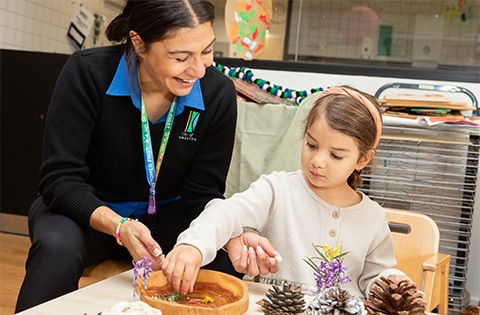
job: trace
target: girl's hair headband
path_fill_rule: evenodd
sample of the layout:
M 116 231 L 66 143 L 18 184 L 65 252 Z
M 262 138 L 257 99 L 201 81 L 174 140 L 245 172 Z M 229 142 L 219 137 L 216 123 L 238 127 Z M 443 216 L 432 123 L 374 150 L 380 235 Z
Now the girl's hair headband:
M 375 106 L 370 100 L 360 93 L 356 91 L 343 87 L 333 87 L 327 89 L 320 93 L 317 99 L 323 98 L 328 95 L 343 95 L 351 97 L 355 99 L 361 103 L 367 108 L 374 120 L 376 128 L 376 137 L 374 143 L 373 148 L 376 148 L 379 142 L 382 130 L 382 119 L 381 115 Z

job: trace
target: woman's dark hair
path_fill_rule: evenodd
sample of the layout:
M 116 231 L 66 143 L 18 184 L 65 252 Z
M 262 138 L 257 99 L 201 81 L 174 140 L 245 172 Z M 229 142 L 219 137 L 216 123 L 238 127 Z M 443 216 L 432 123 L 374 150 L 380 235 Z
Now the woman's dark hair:
M 374 145 L 377 135 L 377 130 L 374 118 L 367 108 L 360 102 L 352 97 L 340 94 L 331 94 L 318 99 L 314 103 L 308 115 L 305 125 L 305 132 L 319 117 L 323 117 L 327 123 L 329 127 L 355 139 L 361 157 L 365 155 L 369 150 L 374 149 Z M 355 190 L 363 183 L 361 176 L 363 170 L 354 170 L 347 180 L 349 186 Z M 376 99 L 372 96 L 349 86 L 342 86 L 357 92 L 366 97 L 375 107 L 381 115 L 381 109 Z
M 110 22 L 106 30 L 106 36 L 109 41 L 125 42 L 125 50 L 128 56 L 132 52 L 133 46 L 129 34 L 131 30 L 135 31 L 141 38 L 145 44 L 145 49 L 148 50 L 151 43 L 171 37 L 181 28 L 192 28 L 204 23 L 209 22 L 213 24 L 215 17 L 215 9 L 212 3 L 206 0 L 127 0 L 122 12 Z

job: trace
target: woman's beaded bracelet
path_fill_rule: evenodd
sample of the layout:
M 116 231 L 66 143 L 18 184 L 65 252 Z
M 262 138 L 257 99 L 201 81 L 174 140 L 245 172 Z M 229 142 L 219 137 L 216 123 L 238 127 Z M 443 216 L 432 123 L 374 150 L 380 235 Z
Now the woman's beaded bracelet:
M 128 217 L 123 217 L 119 222 L 116 228 L 115 237 L 118 244 L 122 246 L 125 246 L 121 239 L 120 234 L 120 228 L 123 224 L 124 222 L 128 221 L 132 221 L 132 219 Z

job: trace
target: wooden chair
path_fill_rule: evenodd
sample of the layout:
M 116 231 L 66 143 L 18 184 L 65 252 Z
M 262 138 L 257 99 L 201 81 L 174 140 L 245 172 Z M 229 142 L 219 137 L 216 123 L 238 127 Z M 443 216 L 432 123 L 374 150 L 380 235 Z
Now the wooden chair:
M 96 265 L 91 266 L 85 269 L 79 282 L 79 289 L 89 285 L 103 280 L 116 275 L 133 268 L 131 261 L 122 260 L 118 259 L 108 259 L 103 262 Z
M 450 255 L 439 253 L 439 230 L 437 225 L 429 216 L 404 210 L 400 210 L 386 209 L 387 217 L 392 234 L 395 250 L 395 255 L 398 262 L 397 268 L 409 276 L 425 294 L 426 310 L 429 312 L 438 307 L 438 312 L 445 315 L 448 314 L 448 295 Z

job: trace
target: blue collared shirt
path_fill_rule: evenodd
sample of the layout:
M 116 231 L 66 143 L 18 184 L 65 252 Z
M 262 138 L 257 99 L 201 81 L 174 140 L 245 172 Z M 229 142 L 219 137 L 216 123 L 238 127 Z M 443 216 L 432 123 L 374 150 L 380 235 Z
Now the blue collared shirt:
M 141 92 L 139 84 L 137 70 L 135 62 L 131 63 L 131 70 L 127 67 L 126 54 L 124 53 L 120 61 L 113 79 L 106 94 L 113 96 L 130 96 L 134 106 L 141 111 Z M 139 218 L 147 213 L 148 205 L 148 201 L 133 201 L 110 203 L 104 201 L 104 204 L 109 207 L 114 211 L 124 217 L 130 216 L 135 218 Z M 203 111 L 205 109 L 199 79 L 194 84 L 190 93 L 184 96 L 180 96 L 175 99 L 177 103 L 175 117 L 184 111 L 185 106 Z M 179 195 L 170 198 L 156 202 L 157 206 L 181 199 Z M 157 124 L 166 121 L 167 113 L 154 123 Z
M 130 96 L 131 99 L 135 107 L 141 110 L 141 92 L 139 84 L 136 64 L 133 59 L 131 69 L 128 68 L 126 60 L 126 54 L 124 53 L 120 61 L 113 79 L 106 93 L 107 95 L 116 96 Z M 175 115 L 176 116 L 180 114 L 184 111 L 185 106 L 203 111 L 205 109 L 199 80 L 196 80 L 189 94 L 182 96 L 176 98 L 177 105 Z M 167 114 L 163 115 L 155 124 L 165 122 Z

